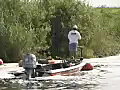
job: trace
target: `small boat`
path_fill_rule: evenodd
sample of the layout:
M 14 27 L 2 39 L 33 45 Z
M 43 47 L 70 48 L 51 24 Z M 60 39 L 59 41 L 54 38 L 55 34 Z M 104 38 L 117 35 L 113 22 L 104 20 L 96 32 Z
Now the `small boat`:
M 78 75 L 80 71 L 82 68 L 86 63 L 83 62 L 77 63 L 64 62 L 61 60 L 55 60 L 54 63 L 47 64 L 43 65 L 45 64 L 38 64 L 36 69 L 35 70 L 36 75 L 35 73 L 35 75 L 39 77 L 40 76 L 46 76 L 46 75 L 50 76 L 54 76 L 58 75 L 63 76 L 69 76 Z
M 63 76 L 69 76 L 78 75 L 82 68 L 86 63 L 82 62 L 82 58 L 81 60 L 70 60 L 72 61 L 68 60 L 53 60 L 55 59 L 49 60 L 41 59 L 39 60 L 38 61 L 37 66 L 34 70 L 33 75 L 32 73 L 32 77 L 39 77 L 50 76 L 54 76 L 58 75 Z M 12 73 L 13 74 L 16 76 L 21 76 L 19 75 L 25 74 L 25 69 L 24 71 L 20 72 L 22 71 L 18 72 L 20 71 Z
M 38 61 L 37 66 L 34 70 L 33 74 L 32 74 L 31 78 L 43 77 L 54 76 L 78 76 L 80 75 L 80 71 L 88 70 L 89 68 L 86 69 L 85 66 L 86 68 L 88 63 L 83 62 L 82 59 L 78 60 L 80 59 L 76 60 L 70 60 L 72 61 L 68 60 L 44 60 L 46 59 L 42 60 L 43 59 L 39 60 Z M 20 75 L 25 74 L 25 71 L 21 71 L 23 72 L 15 72 L 13 73 L 14 75 L 19 77 Z

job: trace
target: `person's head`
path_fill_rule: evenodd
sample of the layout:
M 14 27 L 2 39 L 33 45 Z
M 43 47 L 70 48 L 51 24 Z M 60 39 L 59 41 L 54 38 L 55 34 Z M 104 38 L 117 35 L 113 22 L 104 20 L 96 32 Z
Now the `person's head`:
M 78 29 L 77 25 L 74 25 L 73 28 L 73 30 L 77 30 Z

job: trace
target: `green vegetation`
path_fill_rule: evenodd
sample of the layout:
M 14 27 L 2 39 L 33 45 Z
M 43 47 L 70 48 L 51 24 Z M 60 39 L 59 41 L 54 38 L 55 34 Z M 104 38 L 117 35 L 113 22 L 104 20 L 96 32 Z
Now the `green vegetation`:
M 21 59 L 24 53 L 31 52 L 35 53 L 39 58 L 41 58 L 45 57 L 44 55 L 36 53 L 40 50 L 50 50 L 53 57 L 56 56 L 67 58 L 69 56 L 68 49 L 68 42 L 67 35 L 72 26 L 76 24 L 79 28 L 79 32 L 80 32 L 82 36 L 82 40 L 80 41 L 79 46 L 84 46 L 83 52 L 83 56 L 87 58 L 93 57 L 104 56 L 116 55 L 116 54 L 120 53 L 120 9 L 106 8 L 94 8 L 87 5 L 83 2 L 81 2 L 78 0 L 30 0 L 32 1 L 26 0 L 0 0 L 0 58 L 1 58 L 6 62 L 16 62 Z M 78 53 L 78 57 L 80 56 L 80 54 L 79 56 L 80 50 Z

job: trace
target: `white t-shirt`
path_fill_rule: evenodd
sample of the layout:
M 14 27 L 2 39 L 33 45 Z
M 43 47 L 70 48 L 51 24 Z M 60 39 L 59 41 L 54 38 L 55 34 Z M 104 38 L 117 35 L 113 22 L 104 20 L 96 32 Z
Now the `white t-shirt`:
M 71 30 L 68 34 L 69 44 L 74 43 L 78 43 L 78 40 L 82 39 L 81 38 L 81 37 L 80 33 L 76 30 Z

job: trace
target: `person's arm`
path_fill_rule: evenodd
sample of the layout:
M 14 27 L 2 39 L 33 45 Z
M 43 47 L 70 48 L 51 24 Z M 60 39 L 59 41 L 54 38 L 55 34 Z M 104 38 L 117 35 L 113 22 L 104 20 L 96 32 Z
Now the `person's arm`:
M 36 61 L 36 57 L 33 53 L 32 56 L 32 58 L 35 63 L 37 60 Z
M 70 31 L 68 34 L 68 39 L 70 39 Z
M 79 32 L 78 33 L 78 39 L 81 40 L 81 36 Z

